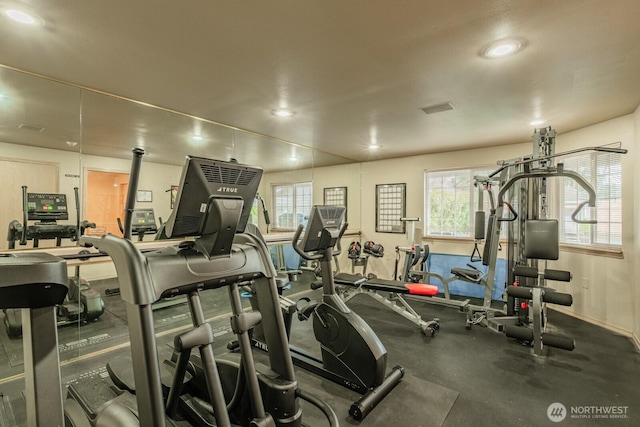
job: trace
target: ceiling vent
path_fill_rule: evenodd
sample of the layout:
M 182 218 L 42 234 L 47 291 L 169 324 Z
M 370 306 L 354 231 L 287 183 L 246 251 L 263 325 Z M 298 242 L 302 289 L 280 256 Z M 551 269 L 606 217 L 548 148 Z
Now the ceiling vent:
M 42 132 L 44 129 L 44 127 L 34 125 L 24 124 L 24 123 L 17 126 L 21 129 L 23 129 L 38 132 Z
M 443 103 L 430 106 L 422 108 L 422 111 L 427 114 L 432 114 L 446 111 L 453 110 L 454 106 L 449 102 L 445 102 L 447 103 Z

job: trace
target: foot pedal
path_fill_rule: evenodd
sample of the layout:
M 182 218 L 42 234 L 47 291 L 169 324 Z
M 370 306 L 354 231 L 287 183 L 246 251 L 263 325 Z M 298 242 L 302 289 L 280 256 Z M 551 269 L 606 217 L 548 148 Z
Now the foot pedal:
M 310 319 L 312 314 L 315 310 L 315 309 L 318 304 L 315 300 L 311 300 L 305 297 L 299 300 L 296 304 L 298 313 L 298 319 L 301 321 L 305 321 Z
M 85 413 L 89 415 L 90 419 L 95 419 L 98 409 L 105 403 L 119 396 L 122 392 L 118 393 L 99 375 L 94 375 L 87 377 L 81 378 L 68 386 L 68 396 L 80 404 Z

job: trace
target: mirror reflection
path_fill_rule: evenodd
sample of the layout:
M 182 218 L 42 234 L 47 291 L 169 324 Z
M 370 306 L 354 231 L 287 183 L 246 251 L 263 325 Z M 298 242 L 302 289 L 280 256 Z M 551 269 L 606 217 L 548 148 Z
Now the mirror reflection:
M 251 211 L 250 221 L 266 236 L 274 264 L 289 286 L 291 295 L 305 292 L 317 266 L 301 259 L 292 249 L 291 240 L 298 224 L 306 224 L 313 204 L 346 205 L 350 232 L 344 237 L 343 245 L 356 238 L 360 222 L 361 164 L 295 144 L 140 103 L 79 88 L 5 68 L 0 68 L 0 166 L 4 180 L 3 202 L 0 206 L 0 224 L 7 227 L 8 239 L 0 244 L 0 251 L 34 249 L 52 251 L 59 245 L 65 254 L 74 256 L 87 249 L 77 247 L 78 233 L 97 236 L 107 233 L 122 235 L 127 195 L 129 191 L 134 147 L 144 150 L 134 197 L 131 239 L 145 245 L 161 245 L 162 229 L 175 204 L 183 166 L 187 155 L 227 160 L 261 167 L 264 171 Z M 65 302 L 56 308 L 58 326 L 58 346 L 63 376 L 77 375 L 78 363 L 129 349 L 125 307 L 118 295 L 119 285 L 114 267 L 108 258 L 68 259 L 69 293 Z M 0 332 L 0 343 L 4 351 L 0 381 L 6 394 L 19 396 L 24 387 L 21 312 L 13 309 L 3 311 L 5 330 Z M 154 319 L 157 336 L 169 338 L 190 323 L 185 297 L 162 299 L 154 305 Z M 228 307 L 217 306 L 206 315 L 213 320 L 226 313 Z M 349 262 L 343 253 L 337 262 Z M 310 280 L 297 281 L 302 276 Z
M 64 246 L 73 245 L 77 237 L 73 229 L 78 220 L 76 190 L 80 184 L 80 173 L 81 126 L 80 121 L 82 93 L 80 89 L 15 71 L 0 68 L 0 154 L 0 174 L 3 178 L 3 202 L 0 208 L 0 225 L 7 227 L 8 239 L 0 243 L 0 250 L 13 246 L 17 248 Z

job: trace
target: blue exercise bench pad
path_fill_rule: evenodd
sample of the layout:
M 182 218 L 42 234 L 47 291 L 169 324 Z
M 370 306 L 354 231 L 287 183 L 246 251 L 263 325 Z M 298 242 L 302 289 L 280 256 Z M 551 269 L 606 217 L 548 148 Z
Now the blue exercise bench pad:
M 479 262 L 471 262 L 468 256 L 437 253 L 430 253 L 427 262 L 428 272 L 437 273 L 447 279 L 453 276 L 451 272 L 451 268 L 460 268 L 469 269 L 468 264 L 472 265 L 486 274 L 488 267 Z M 477 298 L 484 298 L 484 286 L 460 280 L 456 280 L 449 283 L 450 294 L 455 295 Z M 507 273 L 507 263 L 505 259 L 498 259 L 496 269 L 494 289 L 492 295 L 492 300 L 502 301 L 506 286 Z M 438 286 L 440 292 L 444 292 L 443 284 L 437 279 L 432 277 L 429 283 Z

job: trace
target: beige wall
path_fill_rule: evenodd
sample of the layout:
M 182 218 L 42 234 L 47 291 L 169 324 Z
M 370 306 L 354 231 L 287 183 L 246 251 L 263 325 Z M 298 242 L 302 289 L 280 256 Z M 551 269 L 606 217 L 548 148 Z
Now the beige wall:
M 586 146 L 601 145 L 618 141 L 622 142 L 622 147 L 629 150 L 628 154 L 622 156 L 623 174 L 622 198 L 623 202 L 623 240 L 622 245 L 623 259 L 583 254 L 563 251 L 559 260 L 550 264 L 550 268 L 557 268 L 572 271 L 574 279 L 570 284 L 559 283 L 552 285 L 559 290 L 572 293 L 574 300 L 574 305 L 563 310 L 596 323 L 600 322 L 628 333 L 632 332 L 636 310 L 633 306 L 634 284 L 634 260 L 636 256 L 637 235 L 636 226 L 634 180 L 635 170 L 634 166 L 636 154 L 635 143 L 635 133 L 633 115 L 628 115 L 558 136 L 556 149 L 558 152 Z
M 54 163 L 58 165 L 59 175 L 59 192 L 66 194 L 69 199 L 69 208 L 73 208 L 73 188 L 80 185 L 80 157 L 79 153 L 19 145 L 0 142 L 0 157 L 7 159 L 19 159 L 32 162 L 39 162 Z M 76 218 L 75 212 L 72 209 L 69 216 L 70 223 L 75 222 Z M 18 187 L 17 189 L 5 189 L 2 191 L 17 191 L 18 193 L 22 190 Z M 37 174 L 37 166 L 33 171 Z M 2 223 L 1 228 L 7 225 Z
M 629 280 L 634 289 L 634 316 L 635 320 L 633 328 L 634 335 L 633 336 L 637 347 L 640 348 L 640 278 L 637 276 L 640 275 L 640 235 L 640 205 L 640 197 L 634 197 L 634 214 L 633 216 L 635 228 L 634 253 L 632 258 L 634 265 L 634 269 L 631 273 Z M 634 126 L 635 138 L 634 151 L 632 155 L 633 168 L 634 172 L 634 182 L 633 195 L 637 195 L 640 190 L 640 168 L 636 167 L 640 164 L 640 105 L 634 113 Z
M 553 284 L 560 290 L 570 292 L 574 295 L 574 306 L 566 309 L 570 314 L 619 330 L 624 333 L 640 336 L 640 287 L 635 266 L 640 264 L 640 197 L 635 197 L 636 190 L 640 185 L 640 149 L 640 107 L 635 113 L 567 133 L 558 128 L 557 151 L 621 141 L 630 154 L 623 156 L 623 221 L 624 225 L 623 258 L 618 258 L 563 251 L 559 260 L 552 267 L 571 270 L 575 280 L 570 284 Z M 350 228 L 361 228 L 363 241 L 372 240 L 385 246 L 385 258 L 372 260 L 369 270 L 383 277 L 392 277 L 395 257 L 394 246 L 406 244 L 406 236 L 375 232 L 375 185 L 402 182 L 407 183 L 407 215 L 424 217 L 424 171 L 489 166 L 495 166 L 497 160 L 517 157 L 531 152 L 530 129 L 523 129 L 523 143 L 482 149 L 469 150 L 329 167 L 265 174 L 260 187 L 260 193 L 264 198 L 271 213 L 271 185 L 278 183 L 313 181 L 315 203 L 321 203 L 323 187 L 348 186 Z M 86 168 L 123 172 L 130 172 L 130 161 L 90 156 L 80 156 L 76 153 L 0 143 L 0 147 L 3 157 L 52 161 L 60 164 L 60 191 L 71 194 L 73 187 L 80 184 L 80 179 L 72 176 L 80 174 L 83 179 Z M 165 190 L 179 182 L 181 167 L 143 163 L 139 188 L 153 191 L 153 202 L 142 205 L 155 209 L 156 215 L 165 219 L 169 216 L 170 196 Z M 473 248 L 472 243 L 463 241 L 431 241 L 432 252 L 469 255 Z M 82 273 L 90 279 L 109 276 L 115 274 L 110 266 L 86 268 Z M 340 259 L 343 270 L 349 269 L 345 254 Z
M 601 145 L 621 141 L 622 147 L 629 150 L 629 154 L 623 156 L 623 213 L 624 233 L 622 258 L 604 257 L 590 254 L 562 251 L 560 260 L 551 264 L 550 268 L 566 269 L 573 273 L 574 279 L 570 284 L 554 283 L 553 287 L 574 295 L 574 305 L 564 310 L 570 314 L 629 334 L 640 331 L 640 294 L 635 277 L 634 263 L 640 262 L 640 243 L 637 237 L 640 226 L 640 210 L 634 189 L 640 187 L 640 173 L 635 165 L 640 164 L 640 153 L 634 148 L 640 141 L 640 110 L 633 115 L 628 115 L 571 132 L 565 133 L 558 129 L 556 152 L 582 147 Z M 368 270 L 382 277 L 391 277 L 394 269 L 395 255 L 394 248 L 407 242 L 407 236 L 375 232 L 375 184 L 398 183 L 407 183 L 407 216 L 424 218 L 424 171 L 495 166 L 497 161 L 529 154 L 532 150 L 530 139 L 533 129 L 523 129 L 527 142 L 505 146 L 452 152 L 362 163 L 361 227 L 363 241 L 370 239 L 385 246 L 385 257 L 371 260 Z M 470 255 L 473 249 L 473 242 L 452 240 L 448 241 L 428 241 L 432 252 Z M 322 167 L 313 170 L 314 190 L 327 186 L 324 181 L 329 174 Z M 340 170 L 331 179 L 336 180 Z
M 406 213 L 408 217 L 420 217 L 422 221 L 415 226 L 422 231 L 424 228 L 424 171 L 430 171 L 476 167 L 496 167 L 496 160 L 510 158 L 525 154 L 530 151 L 530 144 L 516 144 L 507 146 L 452 152 L 362 163 L 362 222 L 363 240 L 371 240 L 385 246 L 385 257 L 370 261 L 369 270 L 381 277 L 389 278 L 393 275 L 395 260 L 395 246 L 407 246 L 408 240 L 406 235 L 375 232 L 375 189 L 377 184 L 406 183 L 406 192 L 407 196 Z M 453 240 L 445 241 L 427 241 L 432 252 L 470 255 L 473 249 L 473 244 L 467 241 Z

